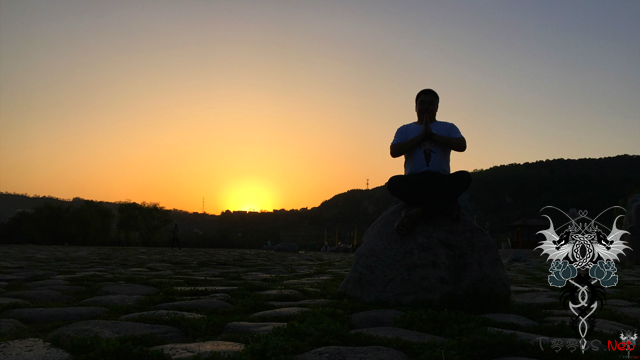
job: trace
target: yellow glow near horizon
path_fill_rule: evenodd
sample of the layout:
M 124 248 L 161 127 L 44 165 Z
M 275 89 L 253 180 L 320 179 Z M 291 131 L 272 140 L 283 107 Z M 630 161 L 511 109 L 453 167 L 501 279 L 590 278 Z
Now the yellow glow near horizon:
M 223 201 L 225 209 L 236 211 L 238 210 L 247 211 L 273 210 L 276 203 L 274 199 L 274 193 L 273 189 L 262 181 L 254 179 L 250 179 L 232 183 L 229 189 L 224 196 Z

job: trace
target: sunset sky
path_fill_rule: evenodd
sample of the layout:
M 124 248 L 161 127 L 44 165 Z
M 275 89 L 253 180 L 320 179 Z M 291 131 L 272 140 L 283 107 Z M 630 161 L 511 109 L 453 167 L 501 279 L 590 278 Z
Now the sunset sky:
M 388 149 L 398 126 L 415 121 L 414 96 L 422 88 L 433 88 L 440 94 L 439 120 L 455 123 L 467 140 L 467 152 L 451 154 L 451 171 L 483 169 L 498 165 L 550 159 L 598 158 L 640 152 L 640 1 L 515 1 L 160 1 L 43 1 L 1 0 L 0 5 L 0 191 L 110 201 L 156 202 L 169 209 L 201 211 L 204 196 L 206 211 L 310 208 L 346 190 L 384 185 L 389 177 L 403 172 L 403 158 L 391 159 Z

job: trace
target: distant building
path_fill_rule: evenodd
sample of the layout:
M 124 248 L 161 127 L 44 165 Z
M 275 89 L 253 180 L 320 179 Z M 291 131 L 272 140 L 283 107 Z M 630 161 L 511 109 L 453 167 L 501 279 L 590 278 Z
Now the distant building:
M 541 234 L 536 235 L 539 231 L 548 229 L 550 225 L 548 219 L 538 218 L 524 218 L 520 220 L 507 225 L 511 231 L 511 247 L 517 249 L 533 249 L 539 245 L 539 242 L 545 240 L 545 237 Z

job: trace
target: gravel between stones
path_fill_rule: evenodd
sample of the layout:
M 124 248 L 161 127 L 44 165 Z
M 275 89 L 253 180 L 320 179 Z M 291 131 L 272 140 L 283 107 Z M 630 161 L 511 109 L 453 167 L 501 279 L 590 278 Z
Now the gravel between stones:
M 38 338 L 30 338 L 26 339 L 18 340 L 0 343 L 0 359 L 5 360 L 72 360 L 73 356 L 65 351 L 54 347 Z
M 294 357 L 297 360 L 410 360 L 410 357 L 399 351 L 391 348 L 377 346 L 359 347 L 350 347 L 330 346 L 316 349 Z
M 187 359 L 199 355 L 205 357 L 212 353 L 229 354 L 243 350 L 245 345 L 238 343 L 222 341 L 210 341 L 206 342 L 181 344 L 179 343 L 163 345 L 150 348 L 150 350 L 161 350 L 170 355 L 172 359 Z

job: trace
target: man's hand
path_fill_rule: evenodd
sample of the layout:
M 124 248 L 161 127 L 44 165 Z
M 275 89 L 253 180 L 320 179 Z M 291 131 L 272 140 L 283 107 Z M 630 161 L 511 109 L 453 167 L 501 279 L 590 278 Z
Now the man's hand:
M 420 139 L 424 141 L 428 141 L 432 139 L 431 138 L 433 131 L 430 125 L 431 121 L 431 120 L 435 118 L 435 113 L 427 112 L 424 115 L 424 120 L 422 125 L 422 129 L 420 135 Z

